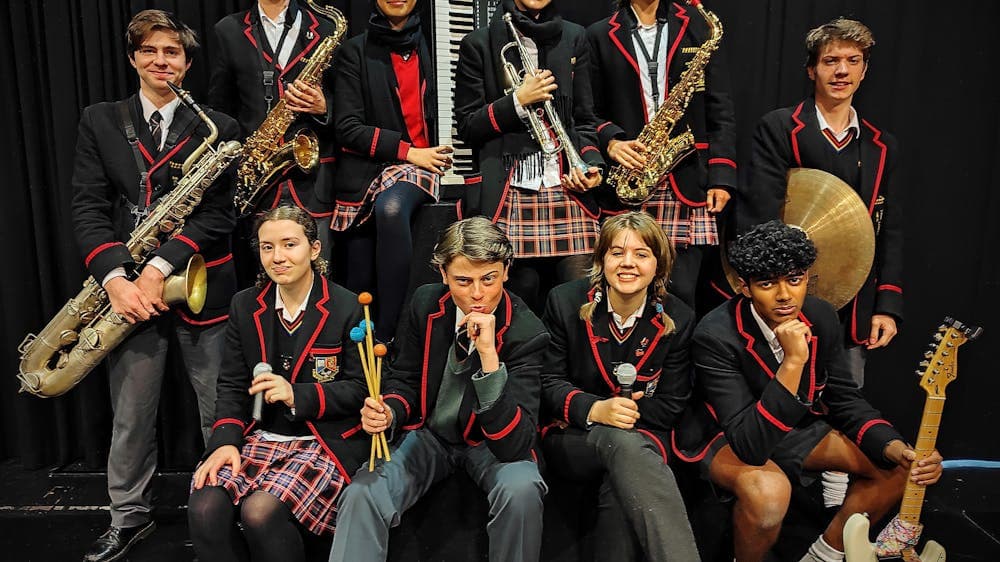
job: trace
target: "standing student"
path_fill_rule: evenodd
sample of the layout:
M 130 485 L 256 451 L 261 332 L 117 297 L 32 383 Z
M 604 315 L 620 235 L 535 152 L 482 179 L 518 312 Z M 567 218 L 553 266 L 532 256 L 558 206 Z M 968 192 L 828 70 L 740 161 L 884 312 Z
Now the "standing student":
M 373 5 L 367 32 L 348 40 L 339 50 L 335 66 L 335 129 L 341 148 L 335 180 L 336 202 L 330 228 L 343 233 L 337 259 L 345 285 L 355 291 L 375 292 L 375 327 L 379 340 L 392 340 L 409 284 L 413 239 L 410 225 L 421 205 L 438 199 L 441 174 L 451 166 L 450 147 L 437 146 L 436 94 L 433 59 L 422 33 L 419 0 L 398 1 L 378 0 Z
M 667 151 L 665 146 L 644 146 L 636 137 L 672 95 L 677 96 L 680 78 L 711 34 L 705 20 L 691 5 L 655 0 L 620 0 L 615 14 L 590 26 L 587 35 L 591 48 L 591 74 L 599 145 L 609 163 L 629 169 L 642 169 L 648 159 Z M 703 260 L 715 258 L 720 234 L 719 215 L 726 207 L 737 186 L 736 141 L 736 124 L 728 70 L 722 51 L 716 49 L 702 71 L 704 79 L 698 82 L 681 119 L 672 127 L 673 139 L 690 127 L 697 148 L 656 185 L 650 199 L 638 207 L 656 218 L 677 250 L 677 259 L 672 269 L 670 291 L 695 309 L 699 285 L 708 281 L 700 276 Z M 614 186 L 606 183 L 600 191 L 605 214 L 615 214 L 631 208 L 615 197 Z
M 140 271 L 126 243 L 134 229 L 146 219 L 152 207 L 171 194 L 182 177 L 181 166 L 209 134 L 209 126 L 175 96 L 168 84 L 181 85 L 199 44 L 193 31 L 168 12 L 147 9 L 133 16 L 126 31 L 129 63 L 135 68 L 140 90 L 125 100 L 88 106 L 81 116 L 74 164 L 72 213 L 77 240 L 89 272 L 108 294 L 112 310 L 130 323 L 143 323 L 108 354 L 113 424 L 107 470 L 111 525 L 90 548 L 83 560 L 90 562 L 117 560 L 155 529 L 151 484 L 157 465 L 156 414 L 171 341 L 175 340 L 197 396 L 203 435 L 206 439 L 212 423 L 216 378 L 221 363 L 225 313 L 236 285 L 230 250 L 230 235 L 235 223 L 231 177 L 223 174 L 205 192 L 202 201 L 186 218 L 182 231 L 152 250 Z M 198 315 L 181 306 L 170 312 L 163 300 L 164 278 L 184 268 L 193 254 L 201 253 L 208 266 L 206 305 Z M 215 144 L 238 135 L 236 122 L 221 113 L 206 111 L 220 132 Z
M 502 0 L 488 27 L 471 32 L 462 40 L 457 70 L 455 110 L 459 136 L 472 147 L 478 175 L 467 180 L 462 209 L 464 215 L 482 214 L 498 225 L 511 239 L 519 263 L 511 273 L 511 289 L 526 300 L 532 309 L 540 312 L 549 286 L 585 275 L 586 264 L 597 236 L 599 209 L 590 191 L 601 183 L 604 161 L 596 145 L 595 124 L 591 98 L 589 51 L 582 27 L 563 20 L 549 0 Z M 550 103 L 569 140 L 583 160 L 586 170 L 570 168 L 564 153 L 545 155 L 528 127 L 528 113 L 540 111 L 546 102 Z M 501 50 L 515 39 L 504 19 L 508 14 L 529 60 L 521 60 L 518 48 L 506 49 L 505 58 L 517 70 L 531 65 L 539 71 L 535 74 L 525 74 L 519 86 L 509 93 Z M 548 137 L 552 133 L 543 131 L 539 136 Z

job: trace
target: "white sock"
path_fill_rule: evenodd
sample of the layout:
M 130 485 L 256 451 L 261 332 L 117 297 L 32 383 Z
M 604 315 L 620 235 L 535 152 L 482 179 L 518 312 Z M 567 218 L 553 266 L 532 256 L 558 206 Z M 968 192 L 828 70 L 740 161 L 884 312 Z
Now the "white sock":
M 809 548 L 807 552 L 799 562 L 842 562 L 846 559 L 844 552 L 837 550 L 831 546 L 820 536 Z
M 824 471 L 821 476 L 822 482 L 824 506 L 828 508 L 842 505 L 845 498 L 848 486 L 849 478 L 847 473 L 835 471 Z

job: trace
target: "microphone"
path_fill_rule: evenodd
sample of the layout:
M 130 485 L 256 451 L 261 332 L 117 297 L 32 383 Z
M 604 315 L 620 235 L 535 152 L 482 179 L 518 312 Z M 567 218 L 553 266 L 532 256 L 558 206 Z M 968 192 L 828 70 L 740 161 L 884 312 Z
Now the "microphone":
M 620 386 L 619 396 L 631 399 L 632 390 L 632 386 L 637 377 L 637 371 L 634 365 L 630 363 L 621 363 L 615 367 L 613 372 Z
M 255 421 L 261 421 L 262 417 L 263 396 L 264 392 L 258 392 L 254 397 L 252 417 Z M 260 362 L 253 368 L 253 373 L 252 380 L 262 374 L 272 372 L 273 370 L 270 364 L 265 362 Z

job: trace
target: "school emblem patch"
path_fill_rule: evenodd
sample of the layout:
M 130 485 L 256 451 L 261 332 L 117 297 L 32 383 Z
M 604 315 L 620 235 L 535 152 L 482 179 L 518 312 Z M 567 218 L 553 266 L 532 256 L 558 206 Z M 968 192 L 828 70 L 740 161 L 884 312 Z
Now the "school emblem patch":
M 313 375 L 318 382 L 331 382 L 339 373 L 339 367 L 336 356 L 330 356 L 326 357 L 315 357 Z

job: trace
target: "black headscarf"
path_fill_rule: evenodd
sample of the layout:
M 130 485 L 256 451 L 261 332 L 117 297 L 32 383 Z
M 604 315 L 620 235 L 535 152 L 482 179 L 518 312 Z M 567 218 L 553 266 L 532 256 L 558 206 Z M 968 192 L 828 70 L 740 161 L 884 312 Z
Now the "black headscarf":
M 401 29 L 397 30 L 393 29 L 388 19 L 378 7 L 377 2 L 373 1 L 368 28 L 369 38 L 388 47 L 392 51 L 402 53 L 409 52 L 416 48 L 422 39 L 420 13 L 422 1 L 418 0 L 411 13 Z
M 538 45 L 550 45 L 558 42 L 561 37 L 562 27 L 562 18 L 556 11 L 553 3 L 549 3 L 546 7 L 539 11 L 537 18 L 532 18 L 517 8 L 514 0 L 502 0 L 502 7 L 504 11 L 511 14 L 513 24 L 521 33 L 530 38 Z

